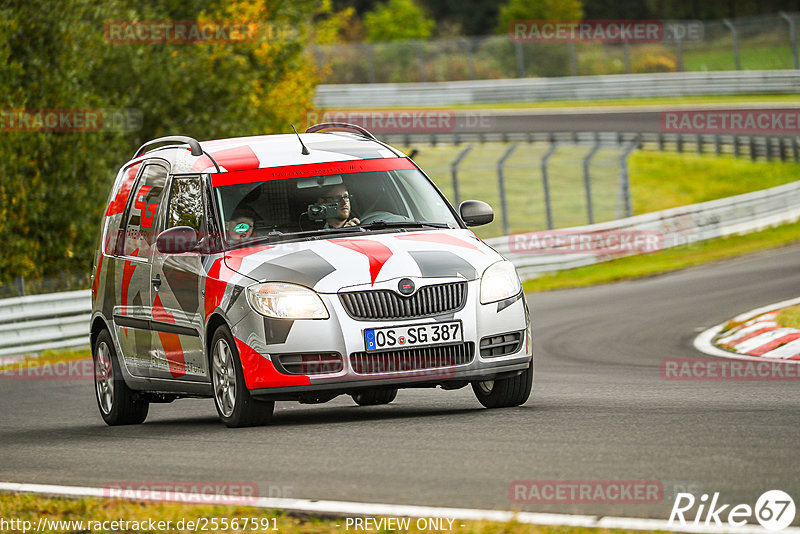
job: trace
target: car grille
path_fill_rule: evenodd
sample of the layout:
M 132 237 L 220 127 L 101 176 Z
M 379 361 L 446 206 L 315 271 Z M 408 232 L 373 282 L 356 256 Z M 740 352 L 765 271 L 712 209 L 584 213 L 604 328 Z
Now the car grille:
M 316 375 L 340 372 L 343 368 L 343 357 L 338 353 L 296 353 L 292 354 L 287 354 L 273 355 L 273 361 L 275 361 L 279 371 L 286 374 Z
M 469 364 L 474 358 L 474 343 L 469 342 L 452 345 L 414 348 L 390 351 L 358 352 L 350 354 L 350 363 L 355 373 L 363 375 L 433 369 Z
M 413 295 L 407 297 L 401 296 L 390 290 L 380 290 L 348 292 L 338 294 L 348 314 L 356 319 L 383 320 L 405 318 L 417 318 L 437 315 L 455 311 L 463 307 L 466 299 L 467 289 L 467 282 L 454 282 L 420 287 Z
M 521 332 L 514 332 L 510 333 L 485 337 L 480 340 L 480 355 L 483 357 L 494 357 L 512 354 L 520 350 L 523 337 Z

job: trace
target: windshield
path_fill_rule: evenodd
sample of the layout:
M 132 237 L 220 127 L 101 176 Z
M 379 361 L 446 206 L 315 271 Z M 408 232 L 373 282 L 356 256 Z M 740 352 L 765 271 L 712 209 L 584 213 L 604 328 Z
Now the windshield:
M 445 200 L 422 173 L 416 169 L 338 174 L 272 180 L 265 171 L 265 181 L 252 181 L 215 187 L 215 192 L 224 224 L 226 239 L 229 245 L 252 241 L 268 237 L 283 238 L 299 237 L 299 233 L 321 234 L 407 226 L 436 226 L 458 228 L 459 224 Z

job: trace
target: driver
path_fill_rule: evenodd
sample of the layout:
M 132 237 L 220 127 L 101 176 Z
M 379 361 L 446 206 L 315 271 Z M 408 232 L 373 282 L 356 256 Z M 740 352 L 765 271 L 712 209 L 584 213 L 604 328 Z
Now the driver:
M 346 186 L 342 183 L 330 187 L 324 190 L 317 199 L 317 203 L 336 203 L 338 207 L 337 217 L 327 218 L 324 228 L 339 228 L 349 226 L 355 226 L 361 223 L 358 218 L 352 217 L 350 201 L 350 196 Z

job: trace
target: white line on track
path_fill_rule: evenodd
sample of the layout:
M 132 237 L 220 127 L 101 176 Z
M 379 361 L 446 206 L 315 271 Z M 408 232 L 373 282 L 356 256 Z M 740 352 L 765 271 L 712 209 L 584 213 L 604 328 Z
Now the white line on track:
M 554 525 L 608 529 L 655 530 L 679 532 L 719 534 L 725 533 L 748 534 L 766 534 L 766 530 L 758 525 L 746 525 L 741 527 L 693 526 L 670 525 L 667 520 L 627 517 L 599 516 L 507 511 L 497 510 L 400 505 L 319 500 L 276 498 L 256 498 L 243 497 L 244 505 L 260 508 L 338 517 L 355 516 L 428 517 L 473 521 L 487 521 L 506 522 L 514 520 L 519 523 L 539 525 Z M 0 492 L 31 493 L 63 497 L 108 497 L 109 490 L 105 488 L 31 484 L 0 482 Z M 173 492 L 167 496 L 154 494 L 145 500 L 187 503 L 210 504 L 208 495 Z M 781 530 L 782 534 L 800 534 L 800 528 L 792 527 Z M 132 495 L 131 500 L 142 501 L 140 497 Z M 227 504 L 232 497 L 225 496 Z
M 794 360 L 776 359 L 738 354 L 733 352 L 721 349 L 715 346 L 712 341 L 723 328 L 728 321 L 726 321 L 703 331 L 696 337 L 693 343 L 694 347 L 699 351 L 709 355 L 732 359 L 796 363 L 800 364 L 800 360 Z M 800 297 L 798 297 L 754 309 L 736 316 L 732 320 L 738 322 L 743 322 L 752 317 L 778 309 L 799 304 L 800 304 Z

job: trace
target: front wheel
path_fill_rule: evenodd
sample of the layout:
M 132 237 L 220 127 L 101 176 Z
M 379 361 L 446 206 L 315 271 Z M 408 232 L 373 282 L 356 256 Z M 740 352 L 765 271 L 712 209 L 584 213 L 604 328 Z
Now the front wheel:
M 368 406 L 388 404 L 392 402 L 396 397 L 398 390 L 396 389 L 386 389 L 384 390 L 365 390 L 351 395 L 354 401 L 360 406 Z
M 472 383 L 473 390 L 479 402 L 486 408 L 495 408 L 519 406 L 525 403 L 531 394 L 534 373 L 533 360 L 531 360 L 530 366 L 523 372 L 519 374 L 505 379 L 476 382 Z
M 274 408 L 274 401 L 260 401 L 252 397 L 245 383 L 241 364 L 237 348 L 227 327 L 222 326 L 216 330 L 212 339 L 211 370 L 215 404 L 220 418 L 225 425 L 231 428 L 241 427 L 260 426 L 265 424 L 271 419 Z
M 103 420 L 110 426 L 140 424 L 146 419 L 149 409 L 149 402 L 127 386 L 123 379 L 110 334 L 107 330 L 103 330 L 98 336 L 93 347 L 94 378 L 96 399 Z

